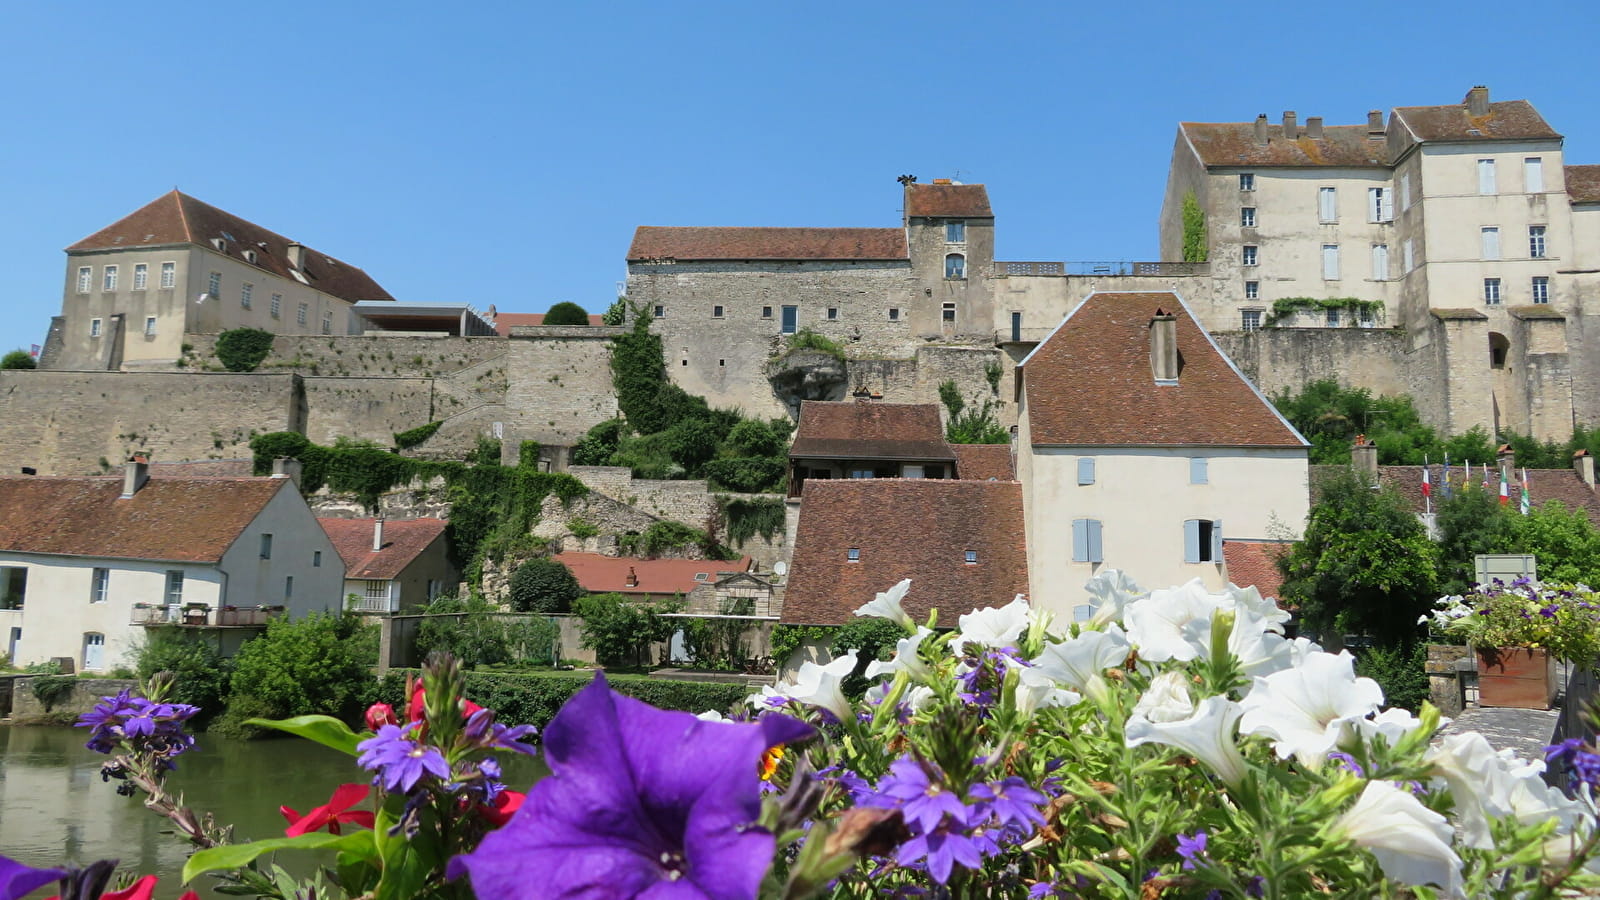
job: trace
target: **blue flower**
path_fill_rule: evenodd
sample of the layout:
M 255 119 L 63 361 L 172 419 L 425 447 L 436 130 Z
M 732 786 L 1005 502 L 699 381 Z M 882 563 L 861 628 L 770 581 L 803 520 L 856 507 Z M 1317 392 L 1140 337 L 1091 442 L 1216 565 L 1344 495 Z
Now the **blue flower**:
M 1206 853 L 1208 838 L 1207 831 L 1199 830 L 1192 836 L 1177 834 L 1177 853 L 1184 861 L 1181 867 L 1185 870 L 1193 870 L 1198 862 Z
M 965 822 L 948 816 L 939 827 L 925 833 L 916 835 L 900 846 L 896 859 L 903 865 L 912 865 L 925 858 L 929 874 L 939 885 L 948 882 L 954 864 L 958 862 L 968 869 L 979 869 L 983 864 L 980 846 L 973 838 L 964 833 Z
M 951 815 L 965 826 L 968 810 L 958 796 L 942 785 L 931 781 L 925 766 L 908 757 L 902 757 L 890 765 L 891 774 L 880 780 L 877 791 L 884 796 L 900 803 L 904 820 L 916 832 L 930 832 L 936 829 L 944 816 Z
M 994 816 L 1003 827 L 1015 833 L 1028 834 L 1035 828 L 1043 825 L 1045 821 L 1040 809 L 1047 801 L 1045 795 L 1029 786 L 1025 780 L 1018 776 L 1010 776 L 1002 780 L 990 783 L 978 783 L 971 786 L 968 792 L 969 798 L 981 801 L 987 813 Z
M 427 774 L 446 780 L 450 775 L 450 765 L 436 748 L 407 739 L 406 735 L 417 727 L 417 723 L 410 723 L 403 727 L 385 724 L 374 737 L 359 743 L 356 748 L 363 753 L 358 759 L 359 766 L 379 772 L 373 781 L 391 792 L 408 793 Z

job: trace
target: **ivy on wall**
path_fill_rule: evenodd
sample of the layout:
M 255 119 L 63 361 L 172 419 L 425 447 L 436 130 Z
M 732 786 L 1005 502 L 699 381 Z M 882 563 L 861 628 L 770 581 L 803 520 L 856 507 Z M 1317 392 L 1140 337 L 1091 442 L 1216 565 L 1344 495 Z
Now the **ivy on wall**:
M 1269 326 L 1283 319 L 1303 312 L 1337 310 L 1345 311 L 1353 317 L 1365 314 L 1366 318 L 1376 320 L 1382 317 L 1384 303 L 1379 300 L 1363 300 L 1351 297 L 1333 298 L 1289 297 L 1275 300 L 1263 324 Z
M 393 435 L 396 448 L 403 450 L 419 445 L 435 434 L 443 423 L 439 421 L 434 421 Z
M 1183 262 L 1206 262 L 1208 258 L 1208 238 L 1205 214 L 1199 205 L 1195 194 L 1192 190 L 1185 193 L 1182 202 L 1183 239 L 1182 256 Z
M 273 336 L 269 331 L 253 328 L 239 328 L 225 331 L 218 336 L 215 345 L 216 356 L 230 372 L 253 372 L 272 350 Z
M 719 496 L 717 500 L 726 521 L 726 535 L 733 544 L 740 547 L 747 541 L 758 535 L 770 541 L 784 531 L 786 523 L 786 505 L 782 498 L 738 498 Z

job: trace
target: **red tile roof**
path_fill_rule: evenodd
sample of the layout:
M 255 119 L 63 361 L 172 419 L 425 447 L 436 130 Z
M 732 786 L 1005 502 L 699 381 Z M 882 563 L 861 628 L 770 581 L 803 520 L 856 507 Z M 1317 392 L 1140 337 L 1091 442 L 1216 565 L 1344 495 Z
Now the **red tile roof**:
M 1572 203 L 1600 203 L 1600 165 L 1572 165 L 1564 167 L 1567 191 Z
M 66 556 L 206 563 L 216 563 L 279 490 L 293 488 L 288 478 L 234 478 L 152 477 L 130 498 L 122 501 L 122 475 L 85 477 L 0 477 L 0 550 Z
M 923 621 L 931 608 L 940 608 L 940 624 L 954 627 L 958 616 L 976 608 L 1004 605 L 1029 588 L 1020 483 L 1014 482 L 900 479 L 806 481 L 782 618 L 787 623 L 835 625 L 853 620 L 853 611 L 902 579 L 913 579 L 903 606 L 916 621 Z M 976 564 L 965 563 L 966 551 L 977 552 Z M 851 548 L 860 551 L 857 563 L 847 560 Z
M 924 184 L 914 183 L 907 186 L 906 195 L 906 215 L 910 217 L 963 217 L 984 218 L 993 217 L 985 186 L 981 184 Z
M 494 321 L 497 334 L 504 337 L 510 335 L 511 326 L 540 326 L 544 324 L 545 313 L 497 313 Z M 604 325 L 603 315 L 591 314 L 588 318 L 588 326 L 599 327 Z
M 956 460 L 955 451 L 946 443 L 938 406 L 931 404 L 900 404 L 853 401 L 836 402 L 802 401 L 796 438 L 790 452 L 790 458 L 828 458 Z
M 991 445 L 969 444 L 951 445 L 957 456 L 957 475 L 961 480 L 998 481 L 1015 481 L 1013 449 L 1009 444 Z
M 1166 292 L 1092 294 L 1057 327 L 1018 367 L 1019 383 L 1025 391 L 1033 445 L 1303 447 L 1308 445 L 1229 361 L 1176 295 Z M 1150 322 L 1158 309 L 1175 315 L 1180 371 L 1176 384 L 1157 384 L 1152 374 Z
M 568 567 L 586 592 L 660 595 L 687 594 L 700 584 L 708 584 L 728 575 L 750 571 L 752 558 L 746 555 L 735 561 L 611 557 L 596 553 L 564 552 L 552 557 Z M 637 584 L 628 584 L 630 571 L 636 576 Z
M 284 278 L 295 280 L 286 250 L 292 240 L 175 190 L 160 197 L 113 224 L 68 247 L 66 252 L 119 249 L 181 243 L 198 244 L 216 250 L 211 241 L 216 237 L 226 241 L 222 253 L 242 263 L 255 266 Z M 395 299 L 362 270 L 311 248 L 303 248 L 300 271 L 312 288 L 348 301 Z M 256 262 L 248 263 L 243 253 L 254 250 Z
M 1206 166 L 1373 167 L 1388 165 L 1386 141 L 1368 138 L 1368 126 L 1326 126 L 1320 140 L 1305 136 L 1302 126 L 1294 140 L 1286 139 L 1280 124 L 1268 124 L 1269 137 L 1265 143 L 1256 141 L 1254 123 L 1206 123 L 1180 122 L 1180 130 Z
M 1486 116 L 1471 116 L 1465 103 L 1451 105 L 1396 107 L 1393 114 L 1421 141 L 1475 141 L 1541 139 L 1557 139 L 1561 137 L 1526 100 L 1491 102 Z
M 1229 539 L 1224 541 L 1223 548 L 1228 580 L 1238 587 L 1255 586 L 1264 597 L 1280 598 L 1282 578 L 1276 565 L 1279 555 L 1288 552 L 1291 544 L 1283 542 L 1263 542 L 1237 541 Z
M 345 565 L 347 579 L 391 580 L 397 577 L 423 552 L 444 534 L 447 524 L 444 520 L 433 518 L 402 520 L 385 520 L 383 549 L 372 551 L 375 518 L 318 518 L 318 522 L 331 540 Z
M 769 227 L 672 227 L 642 226 L 637 229 L 626 259 L 631 263 L 665 259 L 688 260 L 904 260 L 909 258 L 904 231 L 900 228 L 791 228 Z

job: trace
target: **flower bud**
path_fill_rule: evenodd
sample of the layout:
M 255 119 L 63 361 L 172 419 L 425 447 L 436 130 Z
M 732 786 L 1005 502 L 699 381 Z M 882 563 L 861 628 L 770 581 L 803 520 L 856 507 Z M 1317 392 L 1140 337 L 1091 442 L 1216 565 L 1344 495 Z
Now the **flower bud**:
M 394 709 L 389 704 L 380 702 L 374 704 L 367 709 L 364 717 L 367 728 L 375 733 L 382 725 L 398 725 L 399 721 Z

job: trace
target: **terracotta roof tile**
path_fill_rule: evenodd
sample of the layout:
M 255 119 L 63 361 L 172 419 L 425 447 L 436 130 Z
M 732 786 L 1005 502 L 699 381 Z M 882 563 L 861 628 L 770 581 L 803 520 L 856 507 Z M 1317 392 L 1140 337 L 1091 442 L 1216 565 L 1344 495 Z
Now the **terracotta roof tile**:
M 1600 497 L 1573 469 L 1528 469 L 1530 501 L 1535 507 L 1551 500 L 1559 500 L 1570 509 L 1583 509 L 1595 526 L 1600 527 Z M 1421 513 L 1426 507 L 1421 491 L 1421 466 L 1379 466 L 1379 482 L 1396 489 L 1416 512 Z M 1481 485 L 1483 478 L 1483 461 L 1475 461 L 1470 477 L 1460 464 L 1452 466 L 1449 479 L 1453 490 L 1463 490 L 1467 484 Z M 1445 494 L 1443 465 L 1435 462 L 1430 467 L 1431 488 L 1435 509 Z M 1340 470 L 1342 466 L 1312 466 L 1313 503 L 1316 498 L 1316 486 L 1328 473 Z M 1490 462 L 1490 492 L 1498 493 L 1499 478 L 1496 463 Z M 1511 503 L 1518 504 L 1520 496 L 1520 488 L 1513 483 Z
M 1263 542 L 1237 541 L 1229 539 L 1224 541 L 1223 548 L 1228 580 L 1238 587 L 1255 586 L 1265 598 L 1280 598 L 1282 579 L 1276 564 L 1279 555 L 1289 551 L 1290 544 L 1281 542 Z
M 1166 292 L 1092 294 L 1018 366 L 1034 445 L 1150 446 L 1305 447 L 1306 443 L 1220 351 L 1176 295 Z M 1152 374 L 1150 321 L 1158 309 L 1174 314 L 1181 365 L 1177 384 L 1158 385 Z
M 1361 167 L 1388 166 L 1386 141 L 1369 139 L 1367 126 L 1326 126 L 1321 139 L 1305 137 L 1302 127 L 1295 140 L 1285 139 L 1281 125 L 1269 125 L 1269 139 L 1264 143 L 1256 141 L 1254 123 L 1204 123 L 1184 122 L 1179 126 L 1206 166 Z
M 1008 482 L 901 479 L 864 480 L 808 481 L 805 486 L 782 619 L 788 623 L 834 625 L 852 620 L 854 610 L 905 577 L 913 580 L 903 605 L 914 620 L 923 621 L 931 608 L 940 608 L 940 624 L 954 626 L 958 616 L 977 608 L 1003 605 L 1029 588 L 1020 483 Z M 978 553 L 974 565 L 964 562 L 967 550 Z M 851 548 L 860 551 L 857 563 L 847 560 Z
M 746 555 L 735 561 L 672 559 L 650 559 L 607 556 L 595 553 L 563 552 L 552 557 L 568 567 L 585 591 L 593 593 L 620 593 L 626 595 L 658 595 L 687 594 L 699 585 L 711 583 L 727 575 L 750 571 L 752 558 Z M 630 571 L 636 576 L 637 584 L 628 585 Z
M 1600 203 L 1600 165 L 1572 165 L 1564 167 L 1567 191 L 1572 203 Z
M 909 258 L 903 228 L 792 228 L 770 227 L 672 227 L 642 226 L 637 229 L 627 256 L 628 261 L 637 262 L 661 259 L 696 260 L 904 260 Z
M 66 252 L 117 249 L 180 243 L 198 244 L 213 249 L 211 239 L 222 238 L 225 242 L 222 252 L 246 265 L 254 265 L 285 279 L 296 280 L 286 252 L 291 240 L 262 227 L 174 190 L 160 197 L 113 224 L 68 247 Z M 394 299 L 361 269 L 307 247 L 302 250 L 302 273 L 312 288 L 348 301 Z M 255 263 L 245 261 L 244 252 L 255 251 Z
M 216 563 L 279 490 L 293 487 L 287 478 L 234 478 L 152 477 L 129 499 L 121 500 L 122 475 L 86 477 L 0 477 L 0 549 L 16 552 L 88 557 L 207 563 Z
M 442 519 L 424 518 L 405 520 L 385 520 L 383 549 L 372 551 L 375 518 L 319 518 L 318 521 L 336 548 L 346 568 L 346 579 L 389 580 L 398 577 L 416 558 L 444 534 L 447 523 Z
M 1397 107 L 1393 113 L 1420 141 L 1467 141 L 1557 139 L 1562 137 L 1552 129 L 1527 100 L 1490 102 L 1488 116 L 1470 116 L 1465 104 L 1431 106 Z
M 1012 446 L 1008 444 L 985 445 L 975 444 L 957 444 L 952 446 L 957 458 L 957 475 L 961 480 L 996 481 L 1016 481 Z
M 849 401 L 841 402 L 803 401 L 801 409 L 797 434 L 790 452 L 790 458 L 839 458 L 955 460 L 956 453 L 946 441 L 938 407 L 932 404 L 900 404 Z
M 540 326 L 544 324 L 545 313 L 497 313 L 494 322 L 497 334 L 503 337 L 510 335 L 510 329 L 514 326 Z M 591 313 L 588 317 L 588 325 L 594 327 L 600 327 L 604 325 L 603 316 Z
M 910 217 L 963 217 L 986 218 L 993 216 L 985 186 L 981 184 L 922 184 L 914 183 L 907 186 L 906 195 L 906 215 Z

